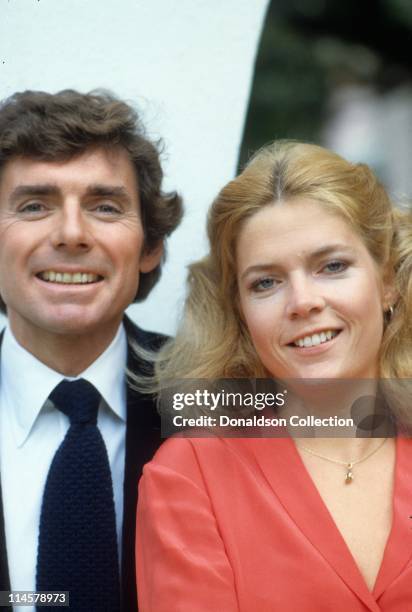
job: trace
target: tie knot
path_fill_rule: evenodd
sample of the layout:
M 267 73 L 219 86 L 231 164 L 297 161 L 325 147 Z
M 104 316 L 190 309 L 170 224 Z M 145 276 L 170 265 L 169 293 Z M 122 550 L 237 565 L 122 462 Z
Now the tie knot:
M 57 408 L 69 417 L 71 424 L 96 424 L 98 408 L 101 396 L 92 384 L 83 379 L 71 381 L 64 379 L 51 393 L 49 398 Z

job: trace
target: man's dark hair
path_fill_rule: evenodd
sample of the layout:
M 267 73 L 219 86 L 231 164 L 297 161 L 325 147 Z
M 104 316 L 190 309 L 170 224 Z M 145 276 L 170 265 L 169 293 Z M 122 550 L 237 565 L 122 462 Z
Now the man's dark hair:
M 182 201 L 176 192 L 164 193 L 161 189 L 163 174 L 160 162 L 159 143 L 154 143 L 148 139 L 136 111 L 129 105 L 106 91 L 98 90 L 85 94 L 72 90 L 64 90 L 54 94 L 38 91 L 27 91 L 16 93 L 0 103 L 0 173 L 5 163 L 16 157 L 24 157 L 45 161 L 64 161 L 82 153 L 89 148 L 98 146 L 109 148 L 123 147 L 127 152 L 136 172 L 144 233 L 144 248 L 149 252 L 175 229 L 182 217 Z M 143 300 L 160 277 L 161 267 L 160 263 L 152 272 L 141 274 L 138 290 L 135 301 Z M 0 308 L 5 306 L 1 301 Z

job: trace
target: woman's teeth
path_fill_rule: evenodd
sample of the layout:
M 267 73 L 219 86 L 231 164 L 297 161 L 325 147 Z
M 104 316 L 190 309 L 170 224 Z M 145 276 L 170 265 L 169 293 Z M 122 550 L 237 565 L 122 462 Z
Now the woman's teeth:
M 337 336 L 338 332 L 337 330 L 329 330 L 325 331 L 308 336 L 305 336 L 293 342 L 294 345 L 301 348 L 306 347 L 304 348 L 316 346 L 323 343 L 327 342 Z
M 38 275 L 41 279 L 49 282 L 69 284 L 84 284 L 91 283 L 95 282 L 99 280 L 99 276 L 93 273 L 85 273 L 79 272 L 73 273 L 63 272 L 65 273 L 56 272 L 51 270 L 49 271 L 42 272 Z

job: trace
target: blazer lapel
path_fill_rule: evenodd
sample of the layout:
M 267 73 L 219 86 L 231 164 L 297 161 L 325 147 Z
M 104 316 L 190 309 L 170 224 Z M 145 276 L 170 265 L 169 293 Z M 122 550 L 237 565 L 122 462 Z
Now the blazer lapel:
M 144 464 L 151 460 L 161 442 L 160 429 L 160 418 L 157 412 L 154 400 L 149 396 L 144 396 L 133 389 L 132 383 L 129 379 L 127 387 L 127 418 L 124 486 L 124 504 L 122 550 L 122 611 L 127 612 L 137 611 L 136 575 L 135 570 L 135 536 L 138 483 Z M 144 363 L 135 354 L 131 345 L 134 342 L 146 348 L 157 348 L 164 340 L 164 336 L 157 335 L 144 332 L 135 326 L 129 319 L 125 318 L 125 326 L 129 341 L 127 369 L 132 373 L 143 372 Z
M 374 588 L 374 596 L 378 599 L 388 587 L 401 573 L 412 557 L 412 480 L 411 476 L 412 470 L 412 439 L 397 437 L 395 484 L 393 498 L 393 522 L 379 573 Z
M 2 499 L 1 490 L 0 491 L 0 591 L 10 590 L 10 583 L 8 565 L 6 545 L 5 534 L 4 516 Z
M 255 455 L 267 479 L 285 510 L 312 544 L 334 569 L 346 584 L 372 612 L 379 612 L 379 607 L 369 591 L 344 541 L 317 490 L 306 471 L 291 438 L 270 439 L 259 439 L 260 444 L 254 445 Z
M 1 478 L 0 481 L 0 591 L 6 591 L 10 590 L 10 582 L 8 564 L 6 544 L 5 533 L 4 515 L 3 506 L 1 484 Z M 2 331 L 0 335 L 0 352 L 1 350 L 1 344 L 3 339 L 4 331 Z M 11 610 L 11 607 L 6 607 L 5 610 Z

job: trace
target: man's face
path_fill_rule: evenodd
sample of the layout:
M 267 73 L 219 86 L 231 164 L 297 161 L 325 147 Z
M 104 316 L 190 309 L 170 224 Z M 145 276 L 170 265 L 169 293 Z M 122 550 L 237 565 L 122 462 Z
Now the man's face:
M 89 336 L 94 339 L 100 332 L 108 337 L 115 332 L 125 309 L 133 300 L 137 291 L 140 272 L 149 272 L 159 263 L 161 250 L 148 254 L 143 251 L 144 240 L 136 176 L 130 159 L 124 149 L 108 150 L 98 148 L 89 150 L 65 162 L 47 162 L 24 158 L 16 158 L 6 163 L 0 176 L 0 293 L 6 304 L 11 327 L 16 337 L 23 346 L 29 344 L 39 334 Z

